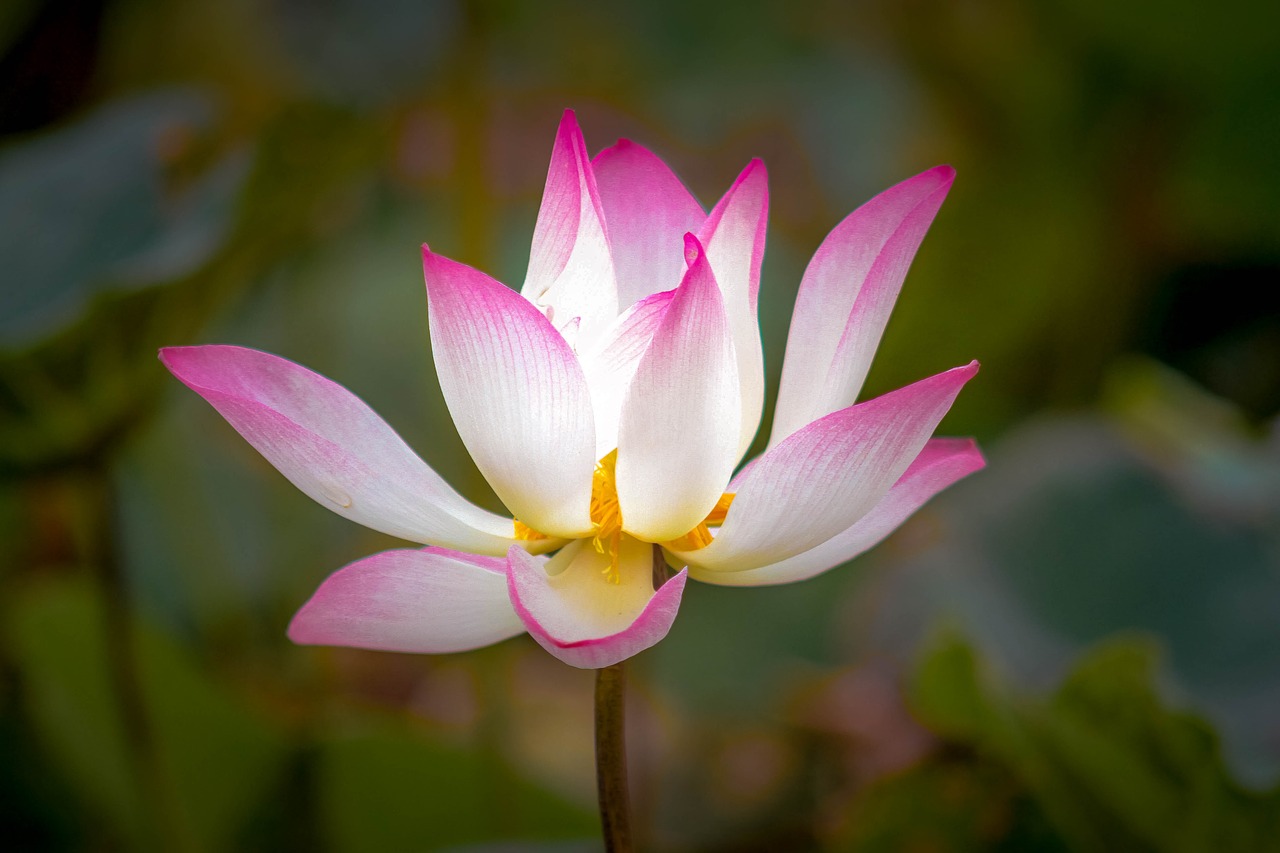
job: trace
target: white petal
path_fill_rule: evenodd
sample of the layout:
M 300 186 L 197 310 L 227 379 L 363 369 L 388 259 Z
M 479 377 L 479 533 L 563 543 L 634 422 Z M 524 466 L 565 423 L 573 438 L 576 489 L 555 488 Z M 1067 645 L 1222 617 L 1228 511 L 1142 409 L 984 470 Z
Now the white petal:
M 977 371 L 976 361 L 827 416 L 803 428 L 761 456 L 739 480 L 737 495 L 715 540 L 705 548 L 675 554 L 690 565 L 716 571 L 741 571 L 780 562 L 817 546 L 851 526 L 873 508 L 917 456 L 962 387 Z
M 780 562 L 744 571 L 704 571 L 693 567 L 690 575 L 697 580 L 717 585 L 736 586 L 755 586 L 783 584 L 808 579 L 849 561 L 878 544 L 932 497 L 958 480 L 982 468 L 985 463 L 974 442 L 966 439 L 932 439 L 903 475 L 873 509 L 847 529 L 814 548 Z
M 690 269 L 671 301 L 626 393 L 620 422 L 617 464 L 617 485 L 624 530 L 644 540 L 661 541 L 682 536 L 706 517 L 722 494 L 737 458 L 740 421 L 740 403 L 732 336 L 716 280 L 696 239 L 689 235 Z
M 587 348 L 612 322 L 619 312 L 616 283 L 600 198 L 581 132 L 572 111 L 567 109 L 557 133 L 541 206 L 535 228 L 527 277 L 521 292 L 529 300 L 541 307 L 558 329 L 577 319 L 579 323 L 578 346 Z
M 512 521 L 470 504 L 418 457 L 382 419 L 347 389 L 284 358 L 232 345 L 164 348 L 159 357 L 172 373 L 210 403 L 258 451 L 305 494 L 332 511 L 371 528 L 401 538 L 480 553 L 505 554 L 512 542 Z
M 761 418 L 764 396 L 764 369 L 758 317 L 758 296 L 767 225 L 768 201 L 767 173 L 762 161 L 756 159 L 751 162 L 707 218 L 698 234 L 722 293 L 732 333 L 737 360 L 741 414 L 737 460 L 741 459 L 754 438 Z
M 620 308 L 630 306 L 652 294 L 675 288 L 684 273 L 684 233 L 696 231 L 707 218 L 703 209 L 661 159 L 643 147 L 628 140 L 621 141 L 599 153 L 592 162 L 606 221 L 616 274 Z
M 638 302 L 625 312 L 601 338 L 594 352 L 579 354 L 590 390 L 595 418 L 597 459 L 604 456 L 618 446 L 618 428 L 623 400 L 637 368 L 652 339 L 675 292 L 671 290 L 654 294 Z
M 853 212 L 830 233 L 813 257 L 802 279 L 792 318 L 770 443 L 771 447 L 810 422 L 855 402 L 910 264 L 955 177 L 952 168 L 941 165 L 886 190 Z
M 496 494 L 520 521 L 550 536 L 574 538 L 591 532 L 589 510 L 592 476 L 596 459 L 590 391 L 573 351 L 540 311 L 518 294 L 480 272 L 423 249 L 433 354 L 444 397 L 463 441 Z
M 653 585 L 653 545 L 623 536 L 620 554 L 620 583 L 612 583 L 605 575 L 610 559 L 597 553 L 589 541 L 581 540 L 565 547 L 549 564 L 514 547 L 509 554 L 509 592 L 513 606 L 533 638 L 548 651 L 566 663 L 583 668 L 606 667 L 654 645 L 667 634 L 677 612 L 688 572 L 682 571 L 655 592 Z
M 289 637 L 298 644 L 343 646 L 390 651 L 422 653 L 450 653 L 482 647 L 522 633 L 524 629 L 511 604 L 507 590 L 506 561 L 435 548 L 388 551 L 354 562 L 330 576 L 295 616 L 289 627 Z

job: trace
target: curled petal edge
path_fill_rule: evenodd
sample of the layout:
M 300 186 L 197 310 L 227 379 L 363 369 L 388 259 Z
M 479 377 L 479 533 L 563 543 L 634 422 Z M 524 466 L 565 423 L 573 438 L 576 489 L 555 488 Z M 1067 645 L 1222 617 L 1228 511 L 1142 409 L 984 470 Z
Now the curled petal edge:
M 526 599 L 547 587 L 548 576 L 544 564 L 519 548 L 513 547 L 508 554 L 508 591 L 514 610 L 528 632 L 545 650 L 566 664 L 582 669 L 599 669 L 625 660 L 654 645 L 667 635 L 676 616 L 688 576 L 687 568 L 681 571 L 656 590 L 636 618 L 623 630 L 603 636 L 571 640 L 558 637 L 545 627 L 527 605 Z

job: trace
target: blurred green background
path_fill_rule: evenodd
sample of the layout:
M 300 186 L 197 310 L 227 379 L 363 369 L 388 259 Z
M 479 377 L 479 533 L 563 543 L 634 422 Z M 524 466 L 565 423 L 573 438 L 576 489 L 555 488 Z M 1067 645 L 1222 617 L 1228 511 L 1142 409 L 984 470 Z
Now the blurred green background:
M 288 618 L 330 571 L 397 542 L 336 518 L 298 493 L 154 359 L 158 345 L 230 342 L 284 354 L 356 390 L 452 483 L 481 505 L 501 508 L 466 456 L 443 406 L 431 364 L 418 244 L 520 283 L 554 131 L 564 107 L 575 107 L 593 153 L 625 135 L 661 154 L 709 207 L 752 155 L 766 158 L 773 196 L 760 309 L 772 406 L 795 286 L 824 233 L 876 191 L 943 161 L 960 175 L 914 265 L 870 376 L 869 395 L 976 358 L 985 365 L 943 424 L 943 434 L 978 436 L 991 466 L 942 495 L 868 556 L 807 583 L 767 589 L 691 588 L 670 637 L 632 664 L 630 738 L 636 818 L 643 848 L 663 851 L 1280 850 L 1280 100 L 1280 13 L 1271 1 L 883 0 L 737 4 L 305 0 L 7 0 L 0 8 L 0 845 L 8 850 L 363 851 L 597 850 L 591 751 L 591 674 L 565 668 L 524 637 L 467 655 L 425 657 L 294 647 L 283 637 Z

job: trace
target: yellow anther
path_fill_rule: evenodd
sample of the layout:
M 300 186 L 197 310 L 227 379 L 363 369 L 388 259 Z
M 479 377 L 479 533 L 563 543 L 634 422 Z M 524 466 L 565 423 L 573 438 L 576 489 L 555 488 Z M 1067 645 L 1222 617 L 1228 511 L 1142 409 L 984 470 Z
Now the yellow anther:
M 523 541 L 531 541 L 544 540 L 550 537 L 528 526 L 518 520 L 513 520 L 514 533 L 513 535 L 515 539 Z
M 622 517 L 616 489 L 616 471 L 617 451 L 616 448 L 597 462 L 593 476 L 589 513 L 594 532 L 593 544 L 597 553 L 608 556 L 611 562 L 602 572 L 610 582 L 617 584 L 621 581 L 619 568 L 622 531 Z
M 718 526 L 723 524 L 729 509 L 735 497 L 735 493 L 726 493 L 721 495 L 716 504 L 703 522 L 706 525 Z
M 662 543 L 666 547 L 679 551 L 688 551 L 703 548 L 710 544 L 713 540 L 709 527 L 722 525 L 735 496 L 733 493 L 724 493 L 705 519 L 687 533 L 675 539 Z

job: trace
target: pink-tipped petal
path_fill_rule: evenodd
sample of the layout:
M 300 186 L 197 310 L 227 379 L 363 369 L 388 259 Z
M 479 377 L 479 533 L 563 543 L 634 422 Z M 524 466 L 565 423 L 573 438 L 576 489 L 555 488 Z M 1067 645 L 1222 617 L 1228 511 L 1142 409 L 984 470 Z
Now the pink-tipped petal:
M 689 234 L 690 268 L 662 317 L 661 322 L 639 364 L 624 399 L 618 436 L 617 489 L 624 531 L 651 542 L 678 538 L 700 523 L 713 508 L 726 486 L 737 458 L 740 402 L 732 334 L 716 280 L 697 240 Z
M 579 341 L 581 345 L 590 345 L 617 316 L 619 308 L 615 276 L 600 197 L 581 131 L 572 110 L 567 110 L 558 129 L 541 205 L 534 231 L 529 267 L 521 293 L 544 311 L 558 329 L 580 317 Z
M 598 154 L 592 163 L 606 221 L 617 282 L 619 307 L 630 306 L 654 293 L 671 289 L 679 283 L 685 269 L 683 234 L 696 231 L 707 218 L 704 210 L 664 162 L 645 148 L 628 140 L 621 141 Z
M 603 457 L 618 446 L 618 428 L 623 400 L 641 358 L 647 350 L 676 291 L 671 290 L 650 295 L 629 308 L 600 339 L 594 352 L 579 354 L 590 390 L 595 418 L 596 457 Z
M 878 544 L 935 495 L 962 478 L 981 469 L 986 464 L 973 439 L 938 438 L 930 440 L 916 459 L 883 498 L 864 516 L 847 529 L 814 548 L 780 562 L 744 571 L 705 571 L 695 568 L 690 573 L 694 579 L 713 584 L 729 586 L 758 586 L 783 584 L 808 579 L 849 561 Z
M 764 397 L 764 369 L 758 317 L 758 295 L 767 226 L 768 200 L 767 172 L 762 161 L 755 159 L 747 166 L 708 217 L 698 234 L 722 293 L 732 332 L 737 360 L 741 410 L 737 459 L 741 459 L 754 437 L 760 422 Z
M 962 387 L 979 369 L 976 361 L 863 403 L 835 412 L 806 426 L 765 453 L 740 480 L 734 501 L 716 539 L 703 549 L 674 553 L 691 565 L 711 571 L 742 571 L 780 562 L 819 545 L 848 528 L 872 510 L 922 450 L 935 427 L 948 410 Z
M 433 355 L 443 394 L 461 438 L 494 491 L 518 520 L 547 535 L 572 538 L 590 533 L 589 502 L 596 455 L 590 391 L 575 354 L 545 316 L 524 298 L 483 273 L 423 249 Z
M 330 576 L 293 618 L 287 634 L 293 642 L 306 645 L 327 645 L 415 653 L 452 653 L 486 646 L 522 633 L 524 628 L 511 605 L 507 592 L 506 561 L 501 558 L 486 558 L 438 548 L 388 551 L 352 563 Z
M 264 352 L 233 346 L 168 347 L 160 351 L 160 360 L 180 380 L 210 403 L 242 436 L 297 487 L 326 508 L 376 530 L 413 541 L 437 544 L 478 553 L 505 554 L 512 541 L 511 521 L 485 511 L 466 501 L 426 464 L 367 405 L 343 387 L 288 360 Z
M 683 570 L 657 590 L 653 591 L 653 546 L 624 536 L 621 547 L 619 571 L 620 583 L 612 583 L 605 575 L 610 559 L 597 553 L 589 542 L 582 540 L 569 544 L 547 564 L 516 547 L 509 552 L 508 587 L 511 603 L 531 636 L 550 653 L 569 665 L 581 668 L 604 668 L 646 650 L 666 636 L 674 620 L 686 582 L 687 570 Z
M 798 293 L 790 328 L 770 445 L 776 444 L 814 420 L 855 402 L 913 257 L 955 178 L 950 166 L 938 166 L 886 190 L 854 211 L 826 237 L 807 268 Z

